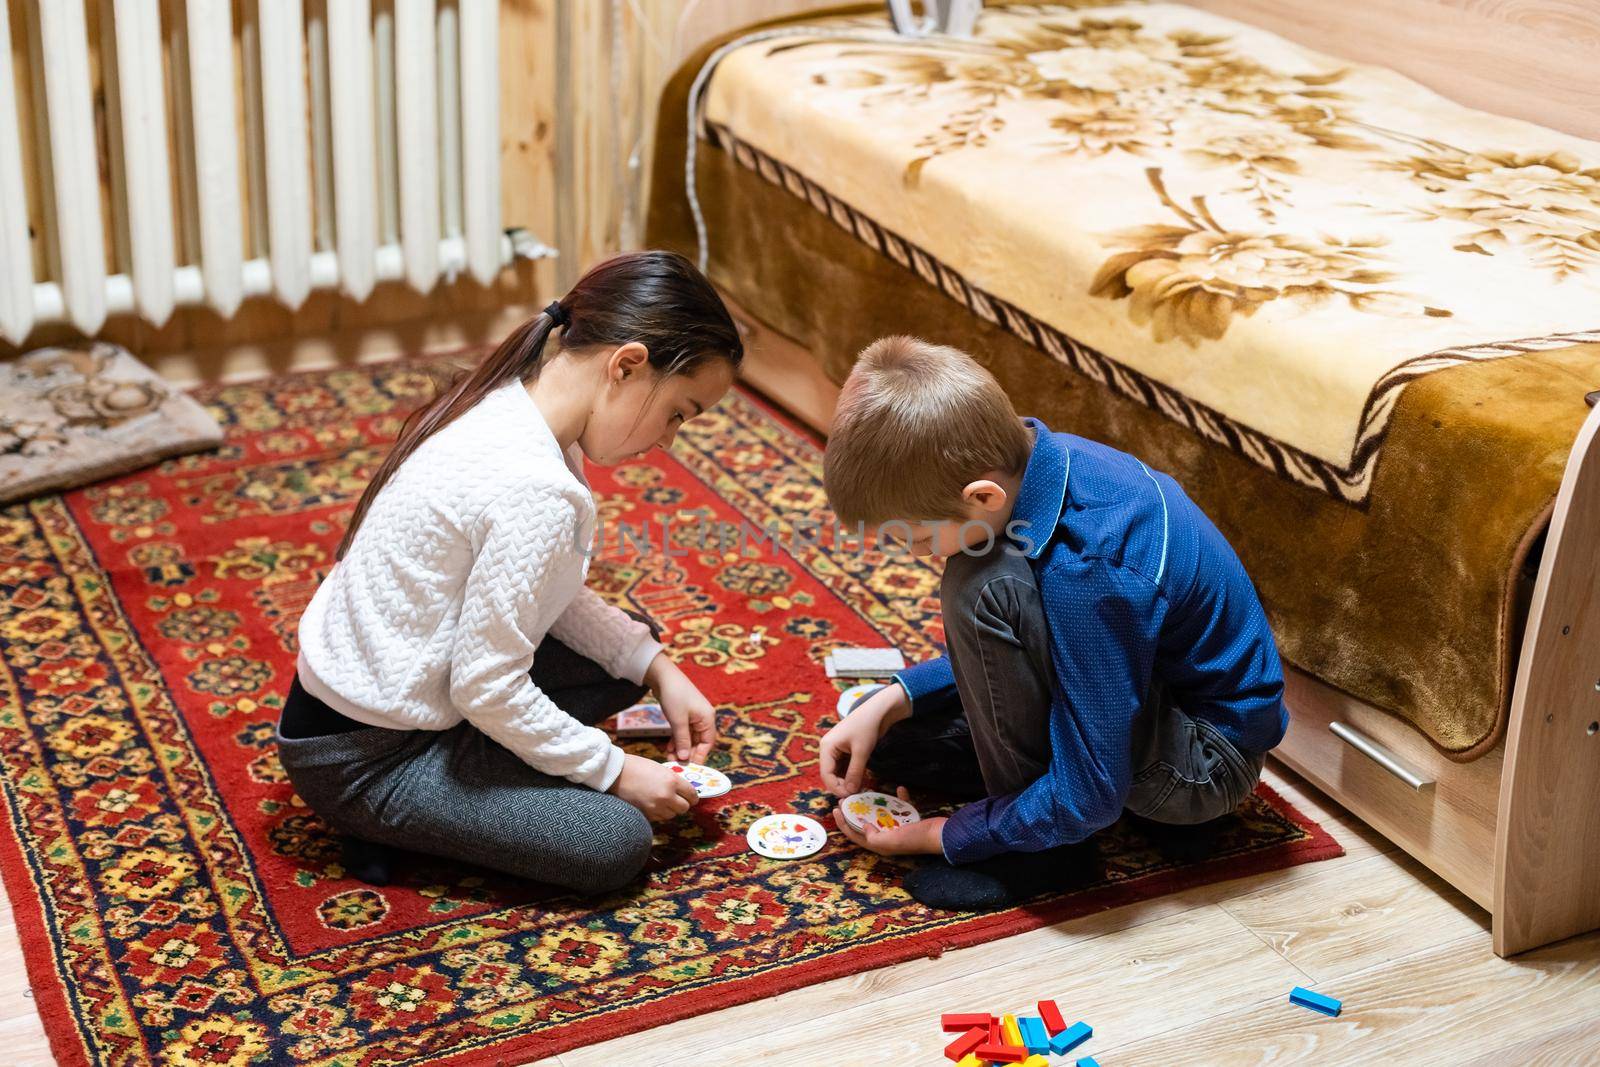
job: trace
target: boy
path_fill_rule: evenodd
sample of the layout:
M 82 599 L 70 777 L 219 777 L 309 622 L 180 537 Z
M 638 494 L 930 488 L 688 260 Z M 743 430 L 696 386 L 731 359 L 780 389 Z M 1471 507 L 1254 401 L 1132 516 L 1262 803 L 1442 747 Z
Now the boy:
M 1229 813 L 1255 788 L 1266 752 L 1280 741 L 1287 725 L 1281 667 L 1267 620 L 1251 583 L 1227 541 L 1171 478 L 1112 448 L 1019 418 L 994 378 L 959 350 L 894 336 L 869 346 L 844 385 L 825 457 L 825 485 L 842 523 L 905 529 L 910 552 L 947 558 L 940 592 L 948 656 L 913 666 L 861 703 L 822 739 L 823 784 L 841 798 L 860 790 L 867 769 L 890 781 L 982 797 L 952 814 L 889 830 L 853 831 L 836 810 L 839 829 L 862 846 L 884 854 L 936 853 L 946 860 L 911 872 L 905 886 L 922 904 L 944 909 L 997 909 L 1071 882 L 1079 866 L 1074 845 L 1129 812 L 1152 823 L 1196 828 L 1176 832 L 1205 838 L 1201 826 Z

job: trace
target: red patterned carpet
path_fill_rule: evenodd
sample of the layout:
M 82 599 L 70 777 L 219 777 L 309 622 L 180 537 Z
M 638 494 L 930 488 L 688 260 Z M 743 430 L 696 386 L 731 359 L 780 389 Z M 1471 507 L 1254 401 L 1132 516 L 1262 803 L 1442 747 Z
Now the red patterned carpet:
M 516 1063 L 705 1011 L 1195 885 L 1341 854 L 1323 830 L 1265 789 L 1247 805 L 1212 862 L 1176 869 L 1121 826 L 1100 836 L 1104 876 L 1076 892 L 1006 913 L 964 919 L 919 908 L 900 889 L 902 866 L 850 848 L 838 835 L 812 860 L 780 864 L 751 854 L 742 831 L 767 811 L 828 812 L 814 753 L 844 685 L 825 678 L 821 658 L 835 644 L 893 644 L 920 659 L 940 641 L 936 568 L 822 544 L 742 555 L 695 542 L 700 519 L 728 532 L 827 518 L 816 443 L 743 394 L 685 429 L 675 450 L 592 475 L 607 520 L 674 530 L 672 554 L 608 548 L 591 573 L 601 592 L 665 622 L 674 654 L 723 711 L 723 746 L 713 759 L 737 788 L 662 831 L 646 886 L 632 894 L 583 904 L 479 871 L 413 859 L 394 886 L 374 890 L 344 876 L 333 840 L 286 785 L 270 737 L 294 663 L 296 618 L 317 584 L 361 486 L 404 416 L 433 386 L 429 363 L 406 363 L 207 390 L 200 395 L 229 430 L 224 447 L 80 491 L 0 509 L 0 857 L 37 1003 L 62 1064 Z

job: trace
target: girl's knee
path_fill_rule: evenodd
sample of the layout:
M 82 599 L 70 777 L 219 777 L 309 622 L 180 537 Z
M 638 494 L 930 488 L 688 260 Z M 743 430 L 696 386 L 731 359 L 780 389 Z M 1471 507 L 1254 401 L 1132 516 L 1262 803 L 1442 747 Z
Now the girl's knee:
M 595 894 L 615 891 L 631 883 L 643 870 L 650 856 L 654 835 L 653 827 L 639 810 L 624 801 L 617 800 L 609 809 L 603 828 L 599 826 L 591 839 L 596 849 L 590 874 L 582 891 Z

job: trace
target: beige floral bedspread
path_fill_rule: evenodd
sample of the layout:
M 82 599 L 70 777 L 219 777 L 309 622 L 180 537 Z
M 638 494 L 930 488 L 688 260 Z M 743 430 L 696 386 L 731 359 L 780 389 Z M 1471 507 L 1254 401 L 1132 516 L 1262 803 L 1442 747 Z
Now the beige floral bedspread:
M 1600 338 L 1600 145 L 1458 106 L 1389 71 L 1337 62 L 1265 32 L 1177 4 L 990 6 L 971 40 L 892 38 L 876 16 L 818 20 L 827 36 L 789 36 L 747 44 L 722 58 L 704 98 L 705 131 L 889 252 L 923 257 L 929 275 L 980 313 L 1041 337 L 1059 359 L 1104 359 L 1097 376 L 1283 474 L 1356 502 L 1365 499 L 1394 400 L 1415 377 L 1459 363 Z

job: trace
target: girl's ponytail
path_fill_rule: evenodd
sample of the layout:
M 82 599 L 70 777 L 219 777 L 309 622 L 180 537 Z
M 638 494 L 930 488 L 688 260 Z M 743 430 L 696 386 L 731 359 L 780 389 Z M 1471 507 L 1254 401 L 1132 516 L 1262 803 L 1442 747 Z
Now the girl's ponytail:
M 561 351 L 638 342 L 647 346 L 650 364 L 661 374 L 691 373 L 705 358 L 724 358 L 737 368 L 744 352 L 736 326 L 716 290 L 687 259 L 675 253 L 651 251 L 621 254 L 590 269 L 565 298 L 518 326 L 485 360 L 407 418 L 390 452 L 377 469 L 360 498 L 334 555 L 342 561 L 374 499 L 399 467 L 429 436 L 453 422 L 486 396 L 515 380 L 528 382 L 538 375 L 547 341 L 554 329 L 563 328 Z

